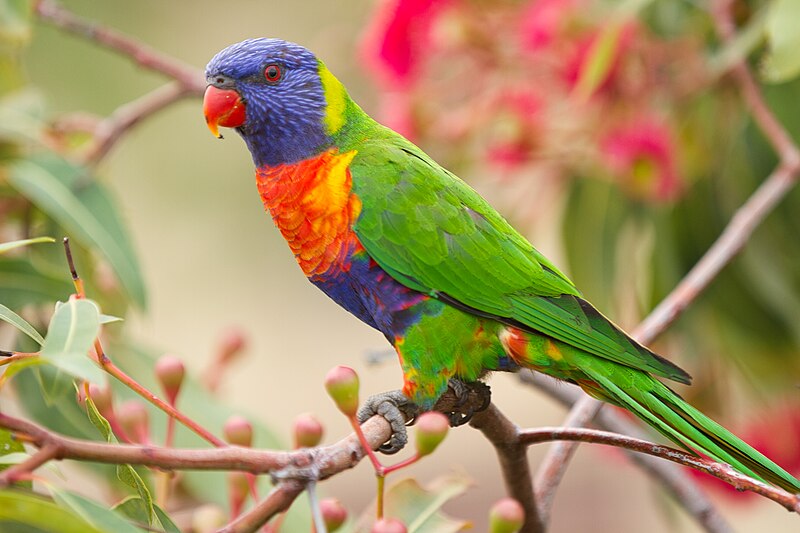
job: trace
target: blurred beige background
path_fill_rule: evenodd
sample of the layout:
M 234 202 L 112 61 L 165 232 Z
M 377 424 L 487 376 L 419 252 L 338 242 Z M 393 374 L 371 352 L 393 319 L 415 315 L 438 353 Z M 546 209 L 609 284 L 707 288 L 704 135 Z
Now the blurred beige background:
M 348 427 L 325 394 L 321 383 L 329 367 L 346 363 L 360 372 L 363 396 L 401 386 L 400 370 L 392 358 L 378 368 L 366 364 L 366 354 L 389 348 L 382 336 L 346 313 L 306 281 L 260 202 L 255 189 L 250 157 L 240 139 L 230 131 L 223 142 L 213 138 L 205 128 L 199 100 L 189 100 L 173 106 L 141 125 L 119 144 L 100 168 L 117 194 L 133 236 L 149 289 L 149 312 L 129 317 L 135 335 L 184 358 L 195 373 L 202 370 L 223 331 L 231 324 L 243 329 L 250 339 L 246 358 L 235 365 L 221 391 L 223 400 L 259 418 L 287 438 L 292 419 L 301 412 L 313 412 L 326 424 L 326 443 L 348 434 Z M 139 0 L 94 2 L 65 0 L 66 7 L 135 36 L 159 50 L 201 68 L 222 47 L 247 37 L 270 36 L 296 41 L 318 52 L 366 110 L 374 110 L 374 87 L 360 70 L 355 54 L 356 42 L 373 6 L 372 0 L 282 2 L 274 1 L 208 2 Z M 557 495 L 552 531 L 665 532 L 699 530 L 616 451 L 583 446 Z M 39 24 L 26 62 L 31 80 L 43 90 L 53 113 L 86 110 L 102 114 L 162 83 L 162 79 L 84 41 Z M 452 431 L 439 452 L 421 464 L 395 476 L 415 475 L 424 481 L 449 471 L 466 472 L 476 481 L 473 490 L 446 507 L 451 514 L 474 521 L 476 531 L 484 531 L 488 507 L 504 494 L 493 451 L 477 432 L 467 427 Z M 493 377 L 494 400 L 511 419 L 523 426 L 558 424 L 565 412 L 542 395 L 520 387 L 512 376 Z M 739 531 L 798 531 L 796 518 L 765 499 L 739 506 L 722 500 L 724 513 Z M 365 509 L 374 492 L 373 474 L 367 463 L 322 484 L 323 493 L 339 497 L 353 514 Z M 531 450 L 534 469 L 546 447 Z

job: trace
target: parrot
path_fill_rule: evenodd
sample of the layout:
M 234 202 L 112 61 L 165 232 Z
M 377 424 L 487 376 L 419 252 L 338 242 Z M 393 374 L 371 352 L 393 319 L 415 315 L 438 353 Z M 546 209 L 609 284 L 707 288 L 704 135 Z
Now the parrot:
M 257 38 L 235 43 L 216 54 L 207 65 L 203 108 L 208 129 L 218 138 L 220 127 L 233 128 L 242 137 L 254 161 L 257 188 L 261 199 L 306 277 L 336 303 L 384 335 L 397 353 L 403 376 L 402 396 L 423 411 L 432 409 L 451 381 L 478 383 L 490 372 L 529 369 L 577 385 L 592 397 L 626 409 L 685 450 L 723 462 L 744 474 L 800 494 L 800 481 L 687 402 L 661 380 L 690 384 L 690 374 L 636 341 L 586 301 L 571 280 L 522 236 L 475 189 L 441 166 L 408 139 L 375 121 L 352 100 L 343 85 L 312 51 L 281 39 Z

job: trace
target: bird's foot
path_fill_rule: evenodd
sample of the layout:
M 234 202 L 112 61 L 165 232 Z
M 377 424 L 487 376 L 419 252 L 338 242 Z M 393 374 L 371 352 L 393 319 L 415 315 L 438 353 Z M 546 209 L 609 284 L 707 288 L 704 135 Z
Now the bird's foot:
M 489 386 L 482 382 L 478 381 L 467 383 L 452 377 L 448 383 L 448 389 L 439 399 L 433 409 L 443 413 L 449 418 L 451 427 L 457 427 L 468 423 L 475 413 L 485 410 L 491 402 L 491 391 Z
M 358 423 L 363 423 L 373 416 L 377 415 L 381 416 L 389 422 L 392 429 L 392 438 L 377 449 L 381 452 L 388 455 L 395 454 L 403 448 L 408 441 L 406 426 L 412 424 L 419 413 L 419 407 L 412 402 L 399 390 L 394 390 L 370 396 L 360 408 L 357 413 Z

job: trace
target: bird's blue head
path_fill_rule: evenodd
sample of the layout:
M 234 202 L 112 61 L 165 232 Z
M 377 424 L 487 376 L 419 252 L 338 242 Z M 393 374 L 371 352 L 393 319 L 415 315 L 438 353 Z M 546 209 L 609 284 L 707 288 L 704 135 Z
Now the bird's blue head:
M 204 110 L 209 128 L 217 137 L 219 126 L 232 127 L 243 137 L 257 167 L 293 163 L 317 155 L 331 146 L 333 136 L 342 126 L 348 97 L 342 85 L 310 51 L 298 45 L 277 39 L 249 39 L 230 46 L 218 53 L 208 64 L 205 72 L 208 85 L 204 99 Z

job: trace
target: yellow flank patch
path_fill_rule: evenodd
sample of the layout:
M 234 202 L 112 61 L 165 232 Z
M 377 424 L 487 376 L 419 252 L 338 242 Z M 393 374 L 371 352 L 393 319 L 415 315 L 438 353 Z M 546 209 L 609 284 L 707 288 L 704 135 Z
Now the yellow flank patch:
M 545 351 L 546 355 L 552 359 L 552 360 L 557 361 L 562 360 L 563 356 L 559 348 L 555 345 L 556 344 L 549 339 L 546 344 Z
M 345 119 L 344 115 L 346 106 L 346 92 L 344 87 L 341 83 L 327 68 L 320 60 L 319 63 L 319 74 L 327 104 L 325 120 L 328 134 L 334 134 L 344 125 Z

